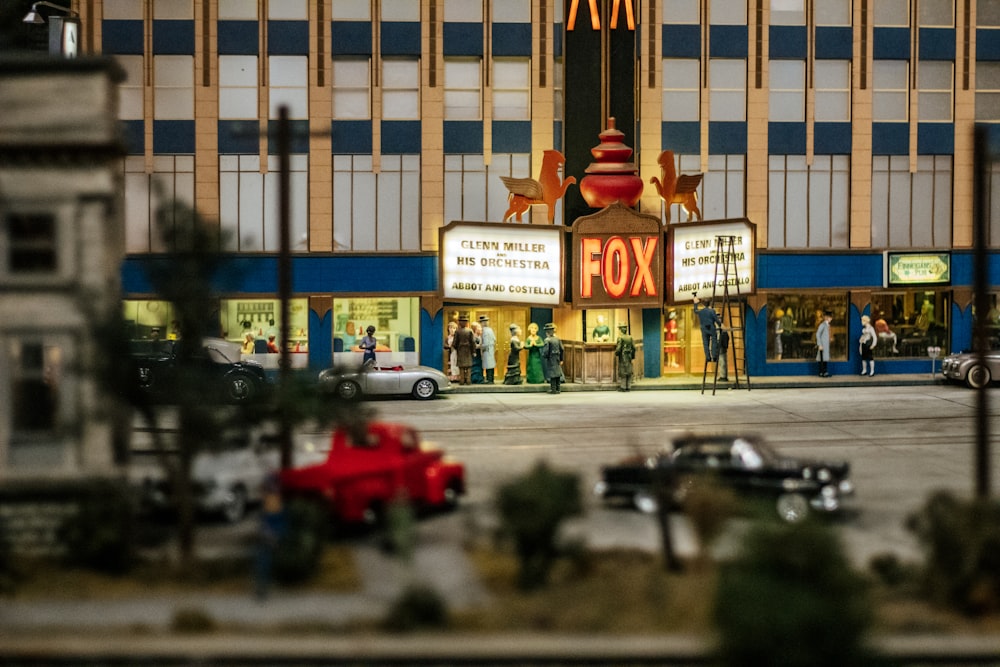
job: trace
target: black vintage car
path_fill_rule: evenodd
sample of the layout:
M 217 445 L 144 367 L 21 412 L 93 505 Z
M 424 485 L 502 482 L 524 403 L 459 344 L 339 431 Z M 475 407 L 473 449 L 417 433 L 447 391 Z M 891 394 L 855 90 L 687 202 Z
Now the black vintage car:
M 240 360 L 240 346 L 223 339 L 205 338 L 199 354 L 192 360 L 204 375 L 196 376 L 207 380 L 211 385 L 213 397 L 230 404 L 247 404 L 263 396 L 269 386 L 262 365 L 252 360 Z M 176 341 L 146 341 L 132 346 L 131 353 L 139 388 L 148 393 L 157 400 L 169 403 L 184 388 L 179 386 L 178 363 L 175 350 Z
M 647 458 L 636 458 L 602 468 L 601 479 L 596 485 L 595 493 L 608 501 L 628 501 L 642 512 L 655 512 L 658 508 L 657 498 L 665 495 L 677 506 L 682 507 L 690 486 L 698 480 L 711 476 L 718 484 L 732 489 L 742 496 L 764 498 L 774 503 L 779 516 L 787 522 L 801 521 L 813 510 L 825 513 L 834 513 L 842 508 L 843 497 L 853 495 L 854 488 L 849 476 L 849 463 L 796 459 L 780 455 L 758 437 L 717 435 L 705 436 L 690 435 L 674 440 L 673 449 Z M 653 482 L 666 483 L 667 492 L 658 494 Z

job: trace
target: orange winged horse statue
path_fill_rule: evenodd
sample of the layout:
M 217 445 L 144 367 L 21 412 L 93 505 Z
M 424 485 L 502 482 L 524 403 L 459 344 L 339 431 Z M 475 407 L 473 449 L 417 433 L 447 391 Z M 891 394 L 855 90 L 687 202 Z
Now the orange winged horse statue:
M 703 174 L 677 176 L 674 161 L 674 151 L 666 150 L 659 155 L 658 162 L 661 167 L 661 177 L 651 177 L 650 183 L 654 184 L 657 191 L 666 204 L 666 222 L 669 224 L 671 216 L 670 209 L 673 204 L 679 204 L 688 214 L 687 220 L 691 221 L 694 215 L 699 221 L 703 218 L 698 206 L 697 189 L 703 178 Z
M 560 180 L 559 169 L 565 162 L 565 157 L 557 150 L 545 150 L 538 180 L 532 178 L 500 177 L 509 192 L 509 207 L 502 218 L 505 222 L 515 215 L 518 223 L 522 222 L 522 216 L 532 204 L 546 204 L 548 213 L 548 221 L 551 225 L 554 220 L 556 202 L 563 197 L 569 185 L 577 183 L 575 176 L 569 176 L 564 180 Z

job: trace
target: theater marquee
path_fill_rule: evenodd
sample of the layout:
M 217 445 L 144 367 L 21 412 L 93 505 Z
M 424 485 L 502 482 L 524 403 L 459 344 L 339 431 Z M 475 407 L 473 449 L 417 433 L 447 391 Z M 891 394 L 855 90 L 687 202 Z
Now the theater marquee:
M 718 263 L 719 271 L 716 275 L 718 237 L 733 237 L 733 251 L 729 279 L 729 293 L 732 298 L 738 285 L 740 297 L 755 292 L 755 226 L 744 218 L 713 222 L 673 224 L 668 226 L 669 267 L 668 276 L 668 299 L 672 303 L 692 302 L 692 292 L 703 298 L 722 295 L 724 288 L 722 271 L 723 263 Z
M 459 222 L 453 222 L 440 231 L 439 282 L 443 300 L 483 303 L 520 303 L 538 305 L 559 306 L 562 302 L 562 245 L 565 228 L 560 226 Z

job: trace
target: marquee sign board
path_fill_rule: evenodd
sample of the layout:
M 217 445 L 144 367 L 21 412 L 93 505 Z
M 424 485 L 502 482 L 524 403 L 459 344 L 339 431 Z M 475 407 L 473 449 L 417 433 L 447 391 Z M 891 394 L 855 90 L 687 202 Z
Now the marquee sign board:
M 539 306 L 558 306 L 562 304 L 562 250 L 565 228 L 561 226 L 487 223 L 456 221 L 441 229 L 439 240 L 439 283 L 442 296 L 444 300 L 483 303 L 521 303 Z
M 668 264 L 667 299 L 672 303 L 692 302 L 693 292 L 703 298 L 722 294 L 724 288 L 722 271 L 724 263 L 718 262 L 719 272 L 716 276 L 716 256 L 718 237 L 734 237 L 732 262 L 730 266 L 729 287 L 730 296 L 734 295 L 738 281 L 739 295 L 744 296 L 755 292 L 755 226 L 745 218 L 719 221 L 673 224 L 667 227 Z
M 887 276 L 886 286 L 931 285 L 950 284 L 951 254 L 946 252 L 940 253 L 905 253 L 887 252 L 886 265 Z
M 620 203 L 615 203 L 594 214 L 577 218 L 572 227 L 573 262 L 572 287 L 574 308 L 611 307 L 660 307 L 663 302 L 663 229 L 659 217 L 638 213 Z

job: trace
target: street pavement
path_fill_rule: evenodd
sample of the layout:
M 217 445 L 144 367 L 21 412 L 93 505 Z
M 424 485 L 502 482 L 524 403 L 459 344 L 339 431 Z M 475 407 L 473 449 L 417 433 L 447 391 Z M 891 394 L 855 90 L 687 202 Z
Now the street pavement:
M 381 620 L 406 586 L 418 580 L 438 590 L 454 612 L 489 604 L 489 595 L 454 536 L 456 523 L 466 520 L 461 512 L 420 522 L 414 556 L 408 564 L 382 551 L 374 539 L 359 541 L 352 549 L 362 581 L 361 589 L 351 593 L 315 593 L 275 588 L 265 600 L 255 598 L 250 581 L 245 593 L 156 595 L 110 599 L 20 599 L 16 596 L 0 599 L 0 664 L 15 664 L 34 657 L 96 656 L 100 659 L 121 656 L 197 655 L 202 661 L 237 656 L 311 656 L 367 658 L 369 665 L 392 656 L 447 655 L 446 642 L 424 637 L 340 637 L 336 631 L 357 622 Z M 477 638 L 473 646 L 463 641 L 466 656 L 491 650 L 525 656 L 601 654 L 624 656 L 658 655 L 687 656 L 695 663 L 705 658 L 710 647 L 701 639 L 687 637 L 645 638 L 633 642 L 627 638 L 516 637 Z M 993 637 L 890 637 L 879 640 L 899 655 L 932 650 L 985 658 L 963 664 L 1000 664 L 1000 639 Z M 776 378 L 751 378 L 751 387 L 796 389 L 817 386 L 904 386 L 940 382 L 929 373 L 914 375 L 884 375 L 868 378 L 851 376 Z M 176 612 L 187 609 L 201 610 L 222 628 L 211 636 L 179 637 L 170 630 Z M 677 550 L 682 557 L 697 553 L 697 542 L 681 516 L 675 518 Z M 702 389 L 702 382 L 682 381 L 639 381 L 635 391 Z M 291 629 L 293 636 L 320 627 L 330 636 L 292 639 L 275 632 L 276 628 Z M 491 387 L 459 387 L 455 393 L 521 390 L 529 388 L 495 385 Z M 609 386 L 567 385 L 565 391 L 615 390 Z M 729 391 L 721 382 L 715 390 Z M 705 393 L 714 389 L 708 382 Z

